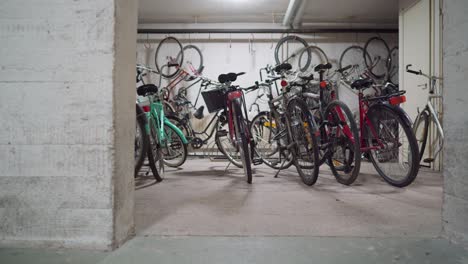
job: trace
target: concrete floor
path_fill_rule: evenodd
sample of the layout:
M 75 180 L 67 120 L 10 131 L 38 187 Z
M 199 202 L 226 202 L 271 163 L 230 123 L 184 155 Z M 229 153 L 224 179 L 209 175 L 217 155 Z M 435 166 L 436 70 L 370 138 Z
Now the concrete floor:
M 242 177 L 242 170 L 232 167 L 224 174 L 226 163 L 191 158 L 181 169 L 167 169 L 165 181 L 157 184 L 149 177 L 138 177 L 136 184 L 136 237 L 114 252 L 100 252 L 73 250 L 0 249 L 0 263 L 143 263 L 374 263 L 468 263 L 468 251 L 439 237 L 441 233 L 442 180 L 440 174 L 422 170 L 414 184 L 405 189 L 394 188 L 381 181 L 370 164 L 364 164 L 358 182 L 350 187 L 339 185 L 327 169 L 322 170 L 318 183 L 312 187 L 303 186 L 293 167 L 281 173 L 279 178 L 273 178 L 274 171 L 264 166 L 256 167 L 253 185 L 246 184 Z
M 369 163 L 363 164 L 358 181 L 352 187 L 344 186 L 336 182 L 328 168 L 321 171 L 319 180 L 315 186 L 309 187 L 302 184 L 294 166 L 280 174 L 280 178 L 273 178 L 274 171 L 264 165 L 256 167 L 252 186 L 248 185 L 242 178 L 243 170 L 231 166 L 225 174 L 226 162 L 211 162 L 207 160 L 193 159 L 186 162 L 182 169 L 167 169 L 165 181 L 151 186 L 153 179 L 137 181 L 136 204 L 136 219 L 137 235 L 195 236 L 305 236 L 360 237 L 408 237 L 429 238 L 438 237 L 441 231 L 442 179 L 440 175 L 423 169 L 414 183 L 405 189 L 395 188 L 383 182 Z

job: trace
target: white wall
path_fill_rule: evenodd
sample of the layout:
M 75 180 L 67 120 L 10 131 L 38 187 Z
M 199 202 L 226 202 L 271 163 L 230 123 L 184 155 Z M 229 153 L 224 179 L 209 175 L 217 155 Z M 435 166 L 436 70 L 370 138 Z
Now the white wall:
M 204 76 L 211 78 L 216 80 L 218 75 L 222 73 L 246 71 L 246 75 L 238 77 L 237 84 L 245 87 L 253 85 L 255 81 L 259 80 L 259 69 L 266 66 L 268 64 L 275 65 L 274 52 L 276 42 L 280 39 L 281 35 L 277 34 L 205 34 L 176 34 L 172 36 L 176 36 L 184 45 L 191 43 L 200 47 L 203 53 L 205 67 Z M 308 41 L 309 45 L 317 45 L 324 50 L 331 62 L 336 65 L 342 52 L 350 45 L 359 45 L 363 46 L 367 40 L 376 34 L 370 34 L 339 33 L 335 34 L 319 34 L 299 35 Z M 140 34 L 139 39 L 137 57 L 137 62 L 154 67 L 154 54 L 159 40 L 165 37 L 164 35 L 148 35 Z M 357 109 L 357 101 L 353 93 L 344 91 L 340 94 L 345 100 L 349 102 L 352 109 Z M 380 35 L 389 42 L 390 49 L 398 43 L 397 34 L 382 34 Z M 249 107 L 255 97 L 255 93 L 251 93 L 247 98 L 247 104 Z M 192 100 L 198 91 L 198 86 L 192 88 L 191 95 Z M 151 44 L 151 48 L 144 48 L 146 42 Z M 261 109 L 266 110 L 268 105 L 264 104 Z M 158 78 L 154 76 L 153 81 L 157 82 Z M 249 46 L 249 39 L 253 44 Z

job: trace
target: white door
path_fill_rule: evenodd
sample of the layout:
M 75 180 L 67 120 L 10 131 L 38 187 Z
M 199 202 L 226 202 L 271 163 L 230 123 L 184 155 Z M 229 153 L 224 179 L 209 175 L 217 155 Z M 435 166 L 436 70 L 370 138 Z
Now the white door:
M 405 68 L 407 64 L 412 64 L 414 70 L 421 70 L 426 73 L 430 73 L 430 48 L 431 42 L 430 35 L 430 0 L 420 0 L 413 5 L 400 12 L 400 21 L 399 25 L 400 29 L 400 75 L 400 89 L 406 90 L 407 102 L 402 106 L 414 122 L 418 108 L 421 109 L 425 106 L 428 96 L 428 89 L 423 90 L 429 82 L 423 77 L 411 74 L 406 72 Z

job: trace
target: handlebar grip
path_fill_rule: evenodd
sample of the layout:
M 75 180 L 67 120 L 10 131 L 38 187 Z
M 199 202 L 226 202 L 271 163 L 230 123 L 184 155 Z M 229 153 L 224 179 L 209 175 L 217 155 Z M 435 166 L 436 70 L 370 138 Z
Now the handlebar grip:
M 240 76 L 245 74 L 245 72 L 241 72 L 236 74 L 238 76 Z
M 168 63 L 168 67 L 176 67 L 180 65 L 177 63 Z
M 417 75 L 421 75 L 421 72 L 416 71 L 407 69 L 406 72 L 411 73 Z

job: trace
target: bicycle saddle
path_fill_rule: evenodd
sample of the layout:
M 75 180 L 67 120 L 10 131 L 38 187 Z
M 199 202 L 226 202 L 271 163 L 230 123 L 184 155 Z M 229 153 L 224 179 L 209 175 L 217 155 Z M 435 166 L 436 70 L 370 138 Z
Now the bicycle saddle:
M 315 75 L 311 74 L 308 76 L 299 76 L 299 78 L 303 80 L 308 81 L 314 80 L 314 76 Z
M 193 114 L 194 117 L 198 119 L 202 119 L 204 116 L 204 107 L 203 105 L 199 107 Z
M 152 84 L 146 84 L 137 88 L 137 94 L 140 96 L 144 96 L 150 93 L 157 93 L 158 91 L 158 87 L 156 85 Z
M 274 68 L 274 71 L 278 73 L 282 72 L 283 71 L 287 71 L 292 69 L 292 65 L 288 63 L 283 63 L 279 65 Z
M 327 70 L 332 68 L 332 64 L 328 63 L 326 64 L 318 64 L 314 69 L 315 72 L 318 72 Z
M 218 76 L 218 80 L 220 83 L 233 82 L 237 80 L 237 76 L 239 76 L 245 74 L 245 72 L 235 73 L 231 72 L 232 73 L 223 74 L 221 74 Z
M 370 78 L 366 78 L 364 79 L 360 79 L 355 81 L 351 84 L 351 88 L 358 90 L 364 88 L 369 88 L 375 82 Z

